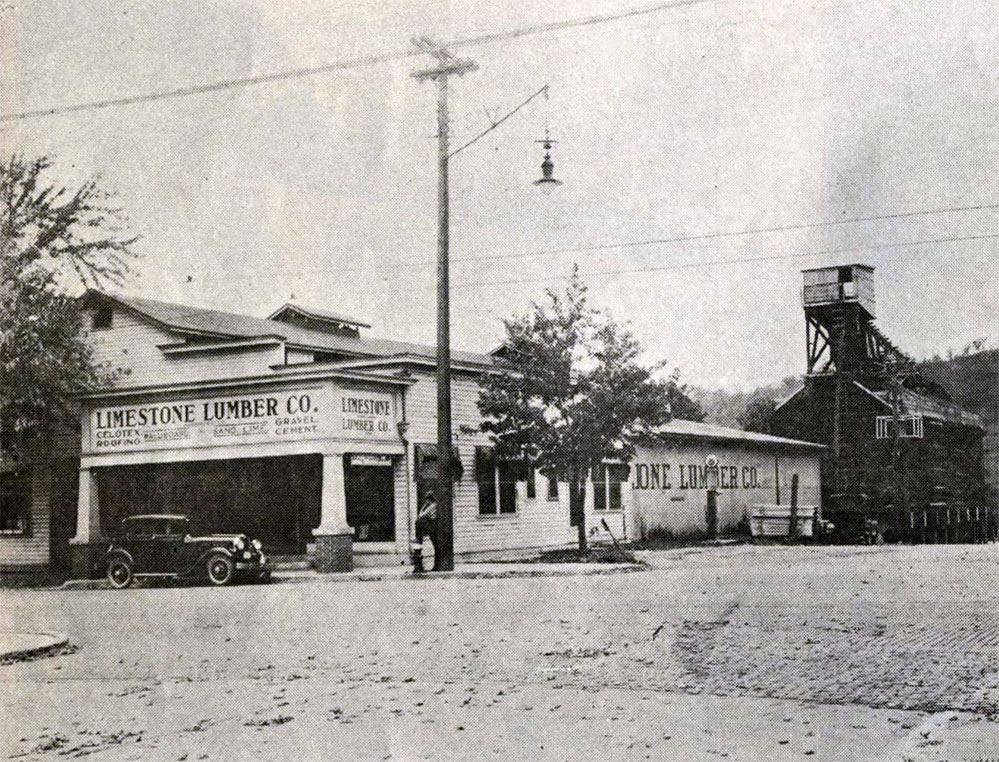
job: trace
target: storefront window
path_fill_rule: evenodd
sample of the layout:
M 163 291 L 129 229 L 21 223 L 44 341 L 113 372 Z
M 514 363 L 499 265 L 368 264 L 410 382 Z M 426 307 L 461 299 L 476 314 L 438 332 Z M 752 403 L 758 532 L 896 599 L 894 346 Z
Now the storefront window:
M 478 487 L 479 514 L 484 515 L 496 514 L 495 461 L 492 448 L 482 447 L 477 447 L 475 460 L 476 468 L 476 479 Z
M 499 513 L 516 513 L 516 482 L 523 479 L 524 475 L 523 461 L 517 461 L 497 460 L 497 473 L 499 485 Z
M 622 483 L 629 478 L 629 466 L 621 464 L 603 464 L 594 471 L 594 511 L 618 511 L 622 509 Z
M 523 461 L 502 460 L 495 458 L 493 449 L 486 447 L 476 447 L 476 478 L 479 496 L 479 515 L 516 514 L 516 482 L 525 478 Z
M 25 535 L 29 533 L 30 517 L 31 480 L 29 471 L 14 471 L 0 474 L 0 535 Z

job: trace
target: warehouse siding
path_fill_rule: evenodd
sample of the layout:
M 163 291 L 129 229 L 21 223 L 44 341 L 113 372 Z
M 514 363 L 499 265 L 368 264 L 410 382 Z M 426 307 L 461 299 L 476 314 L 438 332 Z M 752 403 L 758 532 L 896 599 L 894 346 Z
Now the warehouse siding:
M 722 534 L 734 534 L 745 530 L 754 505 L 782 503 L 789 506 L 792 476 L 799 474 L 798 503 L 802 506 L 820 506 L 820 457 L 818 453 L 783 451 L 744 443 L 737 445 L 690 440 L 661 447 L 640 447 L 631 466 L 631 488 L 634 516 L 633 535 L 640 537 L 661 533 L 682 537 L 703 534 L 706 530 L 706 489 L 701 483 L 691 486 L 690 469 L 703 469 L 706 458 L 713 453 L 720 461 L 720 470 L 731 469 L 718 490 L 719 527 Z
M 480 430 L 481 417 L 478 410 L 479 385 L 474 374 L 455 372 L 452 378 L 452 428 L 463 470 L 462 478 L 455 485 L 455 553 L 459 556 L 508 550 L 562 547 L 575 541 L 575 529 L 569 526 L 568 503 L 547 500 L 546 482 L 543 476 L 537 475 L 537 498 L 527 499 L 525 482 L 517 484 L 517 513 L 483 516 L 479 514 L 478 489 L 475 479 L 475 446 L 491 446 L 490 436 Z M 415 444 L 436 443 L 436 378 L 431 370 L 417 369 L 411 371 L 418 382 L 406 391 L 407 416 L 410 426 L 407 436 Z M 411 500 L 416 503 L 415 481 L 411 486 Z M 568 494 L 564 484 L 559 496 Z
M 114 376 L 113 386 L 137 386 L 234 378 L 270 373 L 270 366 L 284 362 L 283 347 L 279 344 L 220 352 L 208 352 L 182 355 L 170 357 L 164 354 L 158 345 L 179 343 L 178 336 L 157 327 L 123 309 L 115 309 L 111 328 L 87 331 L 86 340 L 91 345 L 95 364 L 106 367 Z

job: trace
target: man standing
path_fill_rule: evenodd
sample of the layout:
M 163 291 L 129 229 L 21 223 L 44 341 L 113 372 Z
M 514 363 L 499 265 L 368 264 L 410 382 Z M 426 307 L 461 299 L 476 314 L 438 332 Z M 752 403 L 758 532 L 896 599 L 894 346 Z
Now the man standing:
M 434 537 L 437 518 L 437 505 L 433 492 L 428 491 L 421 506 L 418 511 L 415 526 L 416 541 L 412 550 L 414 572 L 420 573 L 424 571 L 423 564 L 423 537 Z M 436 546 L 435 548 L 435 569 L 436 567 Z

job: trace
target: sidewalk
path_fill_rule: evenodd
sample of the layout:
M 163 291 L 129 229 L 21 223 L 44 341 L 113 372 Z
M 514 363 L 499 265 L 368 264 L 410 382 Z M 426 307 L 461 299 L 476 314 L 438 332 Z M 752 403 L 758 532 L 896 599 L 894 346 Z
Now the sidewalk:
M 478 563 L 460 564 L 452 571 L 414 574 L 409 566 L 397 566 L 381 568 L 366 568 L 340 573 L 320 573 L 313 570 L 280 570 L 274 572 L 272 584 L 315 582 L 339 583 L 346 582 L 373 582 L 399 580 L 462 579 L 496 579 L 509 578 L 587 576 L 629 573 L 647 570 L 644 564 L 620 563 L 539 563 L 513 563 Z M 68 580 L 59 587 L 64 590 L 96 590 L 109 589 L 110 585 L 103 579 L 87 580 Z
M 40 655 L 64 647 L 68 642 L 68 637 L 60 633 L 35 633 L 0 631 L 0 664 Z

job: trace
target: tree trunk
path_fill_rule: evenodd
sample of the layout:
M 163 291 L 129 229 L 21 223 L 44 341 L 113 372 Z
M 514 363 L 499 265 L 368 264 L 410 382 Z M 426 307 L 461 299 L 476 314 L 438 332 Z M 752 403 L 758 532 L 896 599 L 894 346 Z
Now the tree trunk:
M 583 551 L 587 550 L 587 531 L 585 517 L 585 503 L 586 471 L 582 469 L 572 469 L 569 475 L 570 507 L 570 524 L 577 527 L 579 549 Z

